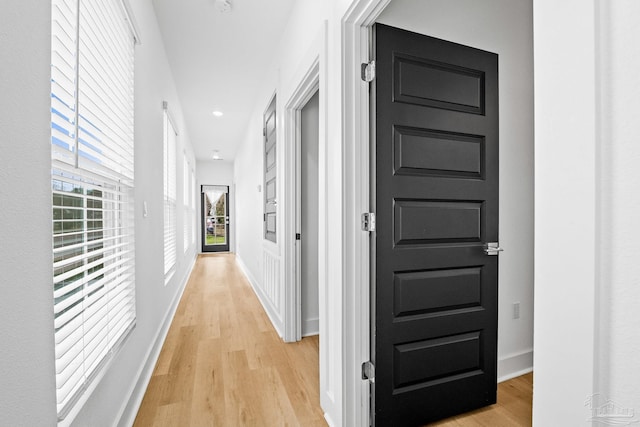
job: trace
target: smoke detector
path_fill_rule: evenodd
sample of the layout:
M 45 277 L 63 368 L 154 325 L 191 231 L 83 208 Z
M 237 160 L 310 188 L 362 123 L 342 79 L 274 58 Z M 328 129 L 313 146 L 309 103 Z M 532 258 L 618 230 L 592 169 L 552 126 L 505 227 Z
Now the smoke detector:
M 215 0 L 215 7 L 219 12 L 223 13 L 227 13 L 231 11 L 232 6 L 229 0 Z

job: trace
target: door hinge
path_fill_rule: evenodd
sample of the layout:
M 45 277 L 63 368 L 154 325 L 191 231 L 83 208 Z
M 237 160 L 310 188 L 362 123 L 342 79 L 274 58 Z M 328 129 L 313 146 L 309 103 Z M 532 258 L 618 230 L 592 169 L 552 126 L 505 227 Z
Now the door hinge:
M 266 126 L 264 126 L 263 129 L 263 137 L 267 136 L 266 135 Z
M 371 232 L 376 230 L 376 217 L 375 213 L 363 213 L 361 217 L 361 227 L 363 231 L 366 231 Z
M 369 380 L 370 383 L 375 383 L 375 368 L 374 364 L 370 361 L 367 361 L 362 364 L 362 379 L 365 380 Z
M 296 233 L 295 236 L 295 240 L 301 240 L 301 235 L 300 233 Z
M 371 61 L 368 63 L 362 63 L 361 66 L 361 79 L 366 82 L 370 82 L 374 80 L 376 75 L 375 65 L 375 61 Z

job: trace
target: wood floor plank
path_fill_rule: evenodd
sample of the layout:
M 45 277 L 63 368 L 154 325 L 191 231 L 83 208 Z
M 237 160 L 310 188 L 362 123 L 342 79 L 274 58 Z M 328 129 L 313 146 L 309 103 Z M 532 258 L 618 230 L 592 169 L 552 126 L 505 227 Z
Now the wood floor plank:
M 301 342 L 286 344 L 279 337 L 246 279 L 236 264 L 234 254 L 199 255 L 175 315 L 135 421 L 135 427 L 158 426 L 200 426 L 204 427 L 273 426 L 327 427 L 319 401 L 319 340 L 317 336 L 304 338 Z M 498 404 L 431 425 L 449 427 L 527 427 L 531 425 L 532 373 L 500 384 L 498 390 Z
M 223 399 L 216 399 L 215 396 L 224 396 L 224 372 L 220 353 L 215 350 L 219 345 L 218 341 L 214 339 L 206 339 L 201 341 L 198 347 L 198 352 L 196 360 L 195 377 L 208 380 L 197 381 L 194 383 L 193 394 L 191 402 L 191 426 L 217 426 L 224 425 L 225 418 L 225 404 Z
M 285 344 L 276 333 L 249 284 L 237 266 L 233 254 L 199 256 L 173 320 L 134 425 L 141 426 L 327 426 L 319 403 L 318 348 L 318 337 L 306 338 L 296 344 Z
M 532 424 L 532 405 L 533 373 L 529 373 L 498 384 L 497 404 L 461 415 L 430 424 L 430 426 L 447 427 L 530 427 Z

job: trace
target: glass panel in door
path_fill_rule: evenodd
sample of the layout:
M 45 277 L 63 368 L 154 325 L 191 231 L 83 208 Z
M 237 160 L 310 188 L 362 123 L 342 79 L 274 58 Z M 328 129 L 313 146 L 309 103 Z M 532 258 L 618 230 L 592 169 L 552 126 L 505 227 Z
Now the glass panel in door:
M 229 232 L 228 186 L 212 186 L 202 186 L 202 251 L 206 252 L 229 251 Z

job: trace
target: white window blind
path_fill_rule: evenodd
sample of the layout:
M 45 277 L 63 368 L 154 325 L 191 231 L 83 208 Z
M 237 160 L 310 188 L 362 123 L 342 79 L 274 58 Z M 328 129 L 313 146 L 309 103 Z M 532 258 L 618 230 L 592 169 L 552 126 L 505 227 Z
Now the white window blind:
M 190 212 L 190 194 L 191 190 L 190 183 L 190 167 L 186 151 L 183 154 L 183 249 L 186 254 L 190 244 L 190 237 L 192 224 Z
M 134 39 L 122 1 L 52 0 L 52 51 L 51 84 L 53 251 L 53 280 L 57 403 L 58 419 L 63 420 L 74 407 L 83 401 L 103 373 L 112 357 L 135 324 L 134 207 L 133 193 L 134 185 L 134 122 L 133 117 Z
M 198 219 L 196 215 L 195 198 L 195 172 L 193 167 L 190 172 L 190 195 L 191 217 L 191 221 L 193 225 L 192 229 L 191 238 L 191 244 L 195 244 L 196 240 L 197 227 Z
M 169 281 L 175 270 L 177 251 L 177 222 L 176 215 L 177 211 L 176 194 L 176 182 L 177 178 L 176 167 L 176 152 L 177 134 L 167 108 L 167 104 L 165 101 L 164 106 L 164 147 L 163 151 L 164 155 L 164 255 L 164 262 L 165 284 Z

